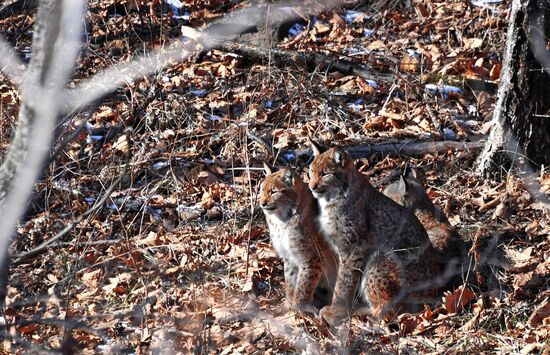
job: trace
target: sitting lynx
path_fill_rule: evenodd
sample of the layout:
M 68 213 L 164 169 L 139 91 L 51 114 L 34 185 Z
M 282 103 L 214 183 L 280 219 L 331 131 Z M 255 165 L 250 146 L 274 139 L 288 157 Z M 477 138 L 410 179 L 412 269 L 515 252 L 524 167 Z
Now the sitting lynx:
M 290 307 L 295 309 L 310 310 L 316 289 L 319 284 L 330 289 L 328 300 L 320 300 L 322 305 L 330 303 L 336 272 L 336 263 L 335 256 L 320 235 L 315 222 L 317 211 L 317 204 L 307 186 L 292 170 L 286 168 L 274 173 L 268 165 L 263 164 L 267 175 L 262 185 L 260 199 L 260 205 L 266 217 L 272 244 L 278 255 L 283 259 L 284 265 L 285 289 L 287 302 Z
M 320 311 L 323 318 L 332 324 L 344 317 L 353 307 L 353 299 L 357 293 L 367 302 L 373 315 L 387 319 L 392 317 L 399 312 L 420 310 L 423 303 L 429 302 L 437 292 L 431 279 L 438 271 L 428 235 L 416 217 L 405 208 L 376 190 L 369 182 L 367 178 L 356 169 L 350 156 L 341 149 L 333 148 L 321 154 L 318 147 L 312 144 L 315 158 L 310 166 L 310 178 L 309 187 L 319 202 L 320 208 L 319 224 L 322 233 L 339 258 L 338 273 L 333 300 L 330 307 L 325 307 Z
M 460 283 L 461 279 L 460 274 L 468 268 L 468 251 L 472 244 L 463 240 L 455 229 L 449 222 L 444 213 L 432 203 L 422 185 L 418 179 L 418 173 L 415 169 L 406 168 L 397 181 L 391 184 L 384 190 L 384 194 L 392 199 L 401 205 L 406 207 L 415 214 L 426 230 L 436 253 L 439 262 L 442 263 L 442 268 L 451 279 L 451 285 L 455 286 Z

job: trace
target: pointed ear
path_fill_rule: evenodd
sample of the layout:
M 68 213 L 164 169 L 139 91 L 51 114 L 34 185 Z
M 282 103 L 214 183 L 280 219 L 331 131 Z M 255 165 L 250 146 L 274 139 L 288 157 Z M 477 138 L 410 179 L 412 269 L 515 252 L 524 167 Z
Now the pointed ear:
M 409 168 L 410 172 L 410 175 L 414 177 L 414 178 L 418 180 L 420 178 L 418 170 L 413 168 Z
M 287 167 L 283 169 L 283 175 L 282 179 L 284 183 L 290 186 L 292 186 L 294 181 L 293 180 L 293 174 L 292 170 Z
M 411 169 L 408 163 L 407 162 L 403 168 L 401 175 L 401 176 L 406 178 L 410 174 L 411 170 Z
M 406 194 L 407 190 L 407 184 L 402 174 L 397 182 L 397 192 L 400 194 Z
M 310 140 L 311 150 L 312 148 L 313 156 L 315 157 L 321 154 L 320 147 L 312 140 Z
M 265 175 L 268 175 L 273 173 L 273 170 L 264 160 L 263 164 Z
M 346 154 L 343 150 L 339 149 L 335 149 L 334 153 L 333 154 L 333 159 L 336 164 L 344 166 L 345 164 L 346 157 L 345 154 Z
M 419 171 L 413 167 L 408 164 L 407 164 L 404 169 L 405 169 L 402 175 L 405 179 L 405 180 L 409 179 L 409 181 L 416 181 L 414 180 L 420 181 Z

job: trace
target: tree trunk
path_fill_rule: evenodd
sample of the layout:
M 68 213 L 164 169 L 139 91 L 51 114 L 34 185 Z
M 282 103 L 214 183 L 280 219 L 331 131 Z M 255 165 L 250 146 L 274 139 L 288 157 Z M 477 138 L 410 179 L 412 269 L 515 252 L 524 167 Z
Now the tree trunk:
M 17 174 L 28 155 L 28 149 L 33 130 L 36 125 L 37 109 L 31 100 L 24 100 L 20 107 L 16 132 L 3 163 L 0 167 L 0 211 L 4 212 L 8 209 L 16 206 L 3 206 L 12 189 Z M 32 50 L 32 58 L 26 73 L 23 85 L 32 88 L 44 85 L 44 79 L 49 67 L 53 48 L 52 43 L 56 37 L 56 27 L 49 24 L 52 18 L 60 17 L 60 4 L 55 5 L 55 0 L 43 1 L 39 9 L 34 27 Z M 15 221 L 8 217 L 7 225 L 3 226 L 8 232 L 0 238 L 0 308 L 3 309 L 9 272 L 8 273 L 9 263 L 7 246 L 12 225 Z
M 550 7 L 545 0 L 528 0 L 523 3 L 519 0 L 513 0 L 501 74 L 497 101 L 492 122 L 492 129 L 485 147 L 478 159 L 476 171 L 479 175 L 488 176 L 504 167 L 517 163 L 520 158 L 536 165 L 548 165 L 550 161 L 550 65 L 545 65 L 550 59 L 545 38 L 550 37 Z
M 49 68 L 49 61 L 51 60 L 53 47 L 51 43 L 55 41 L 56 35 L 52 25 L 48 26 L 51 16 L 60 17 L 60 6 L 55 6 L 55 1 L 45 1 L 38 11 L 37 18 L 34 25 L 32 49 L 32 58 L 26 73 L 25 74 L 25 84 L 28 86 L 44 84 L 44 79 Z M 3 163 L 0 167 L 0 208 L 2 206 L 11 186 L 13 180 L 19 167 L 26 158 L 32 128 L 35 122 L 36 113 L 31 101 L 24 100 L 21 105 L 15 134 Z

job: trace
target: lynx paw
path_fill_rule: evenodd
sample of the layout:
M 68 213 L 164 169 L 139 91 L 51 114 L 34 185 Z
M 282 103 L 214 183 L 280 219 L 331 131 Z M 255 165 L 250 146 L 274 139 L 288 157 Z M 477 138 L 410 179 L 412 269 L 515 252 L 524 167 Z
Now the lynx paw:
M 321 309 L 319 313 L 321 318 L 325 320 L 330 326 L 334 326 L 341 322 L 346 316 L 347 312 L 343 309 L 341 308 L 337 308 L 329 306 L 326 306 Z
M 293 308 L 296 308 L 294 309 L 300 312 L 314 315 L 314 316 L 318 314 L 317 308 L 316 310 L 315 307 L 310 304 L 306 303 L 302 303 Z

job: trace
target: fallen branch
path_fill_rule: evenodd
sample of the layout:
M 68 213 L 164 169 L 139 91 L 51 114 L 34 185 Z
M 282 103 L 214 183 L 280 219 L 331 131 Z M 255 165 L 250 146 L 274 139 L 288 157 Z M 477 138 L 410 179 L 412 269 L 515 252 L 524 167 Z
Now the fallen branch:
M 443 154 L 449 151 L 479 151 L 485 146 L 485 136 L 481 136 L 470 142 L 462 141 L 441 141 L 419 142 L 410 141 L 384 144 L 355 146 L 344 148 L 354 159 L 369 158 L 376 156 L 382 157 L 389 156 L 400 156 L 421 157 L 427 154 Z M 270 142 L 247 129 L 247 136 L 252 140 L 261 146 L 280 164 L 284 166 L 291 164 L 301 157 L 311 157 L 313 152 L 308 148 L 298 149 L 294 150 L 280 149 L 274 149 Z
M 342 74 L 355 75 L 367 80 L 382 81 L 390 81 L 394 79 L 393 74 L 387 74 L 374 71 L 361 64 L 342 59 L 337 59 L 327 55 L 319 53 L 291 51 L 261 47 L 235 43 L 224 43 L 218 47 L 224 51 L 236 53 L 242 56 L 246 59 L 255 63 L 268 62 L 278 67 L 286 67 L 291 63 L 297 65 L 304 65 L 311 71 L 317 68 L 324 70 L 341 72 Z
M 420 157 L 426 154 L 442 154 L 450 151 L 479 150 L 483 148 L 486 140 L 479 140 L 472 142 L 448 141 L 416 142 L 405 142 L 385 144 L 350 147 L 346 149 L 353 158 L 366 158 L 378 154 L 384 156 L 403 156 Z
M 63 247 L 80 247 L 101 246 L 108 246 L 120 243 L 122 241 L 119 239 L 111 239 L 107 240 L 88 241 L 74 242 L 65 242 L 61 243 L 62 248 Z
M 446 141 L 415 142 L 411 141 L 382 144 L 355 146 L 344 148 L 354 159 L 366 158 L 370 158 L 377 155 L 381 157 L 390 156 L 400 156 L 421 157 L 427 154 L 443 154 L 449 151 L 477 151 L 482 149 L 485 144 L 485 137 L 471 142 Z M 273 153 L 272 145 L 266 142 L 266 140 L 250 132 L 247 134 L 265 148 L 282 165 L 286 165 L 300 157 L 305 156 L 312 156 L 312 151 L 308 148 L 292 150 L 281 150 L 276 154 Z

